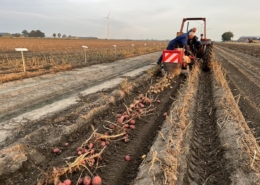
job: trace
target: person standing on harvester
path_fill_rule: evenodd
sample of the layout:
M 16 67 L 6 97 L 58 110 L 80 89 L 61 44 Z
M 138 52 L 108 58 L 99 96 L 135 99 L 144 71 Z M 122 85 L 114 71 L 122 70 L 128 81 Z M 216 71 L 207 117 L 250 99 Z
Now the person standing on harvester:
M 169 42 L 167 48 L 165 49 L 170 50 L 174 50 L 176 48 L 184 48 L 186 49 L 186 53 L 190 54 L 190 53 L 188 45 L 188 39 L 194 39 L 192 38 L 196 35 L 195 34 L 191 29 L 188 33 L 184 33 L 178 36 L 174 39 Z M 163 55 L 161 55 L 157 62 L 158 66 L 159 65 L 161 64 Z

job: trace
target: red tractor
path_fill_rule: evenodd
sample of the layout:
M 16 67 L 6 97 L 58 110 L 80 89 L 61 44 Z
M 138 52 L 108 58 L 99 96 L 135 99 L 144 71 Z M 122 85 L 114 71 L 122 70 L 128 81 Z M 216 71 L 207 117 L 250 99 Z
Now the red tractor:
M 172 74 L 178 75 L 180 74 L 182 69 L 184 69 L 191 68 L 194 63 L 198 62 L 201 66 L 203 71 L 209 71 L 212 67 L 211 61 L 212 59 L 212 54 L 213 44 L 211 40 L 206 37 L 206 18 L 183 18 L 182 24 L 181 25 L 180 32 L 177 32 L 177 36 L 183 34 L 184 23 L 187 21 L 194 21 L 200 20 L 204 21 L 204 34 L 200 34 L 201 38 L 199 40 L 196 36 L 192 39 L 188 41 L 188 44 L 190 48 L 191 54 L 187 54 L 183 48 L 176 48 L 173 50 L 164 50 L 163 52 L 163 56 L 162 61 L 164 69 L 167 73 Z

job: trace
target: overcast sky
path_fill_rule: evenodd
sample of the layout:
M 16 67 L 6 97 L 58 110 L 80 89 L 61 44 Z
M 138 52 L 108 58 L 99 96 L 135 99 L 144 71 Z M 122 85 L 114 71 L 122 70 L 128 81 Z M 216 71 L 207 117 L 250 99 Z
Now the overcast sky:
M 1 21 L 0 32 L 19 33 L 25 29 L 29 31 L 38 29 L 45 33 L 46 36 L 52 36 L 53 33 L 58 33 L 76 36 L 92 36 L 100 38 L 107 38 L 107 32 L 108 28 L 107 17 L 110 11 L 110 39 L 155 39 L 162 40 L 175 38 L 177 30 L 179 31 L 182 19 L 188 17 L 205 17 L 207 20 L 207 37 L 217 41 L 221 39 L 221 35 L 225 32 L 232 31 L 234 35 L 234 39 L 238 39 L 241 36 L 256 36 L 260 35 L 260 0 L 177 0 L 82 0 L 0 0 L 0 19 Z M 189 22 L 190 27 L 198 27 L 197 36 L 202 28 L 202 21 Z

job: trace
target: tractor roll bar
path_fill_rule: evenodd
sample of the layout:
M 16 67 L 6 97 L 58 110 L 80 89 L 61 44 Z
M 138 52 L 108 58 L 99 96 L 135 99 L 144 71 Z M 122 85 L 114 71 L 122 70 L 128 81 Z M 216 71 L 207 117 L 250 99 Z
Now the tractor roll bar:
M 187 20 L 203 20 L 204 22 L 204 38 L 206 38 L 206 18 L 183 18 L 183 20 L 181 26 L 180 32 L 184 31 L 183 30 L 184 24 Z

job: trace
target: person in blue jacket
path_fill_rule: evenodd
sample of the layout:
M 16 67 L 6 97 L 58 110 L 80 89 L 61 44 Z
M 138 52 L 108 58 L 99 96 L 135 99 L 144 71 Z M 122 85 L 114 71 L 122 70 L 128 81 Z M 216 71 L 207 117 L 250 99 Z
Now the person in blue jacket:
M 196 34 L 192 31 L 187 32 L 189 33 L 184 33 L 178 36 L 174 39 L 169 42 L 167 48 L 165 49 L 170 50 L 174 50 L 176 48 L 185 48 L 187 53 L 190 53 L 188 45 L 188 39 L 193 39 L 195 35 Z M 158 65 L 161 65 L 163 55 L 161 55 L 157 62 Z

